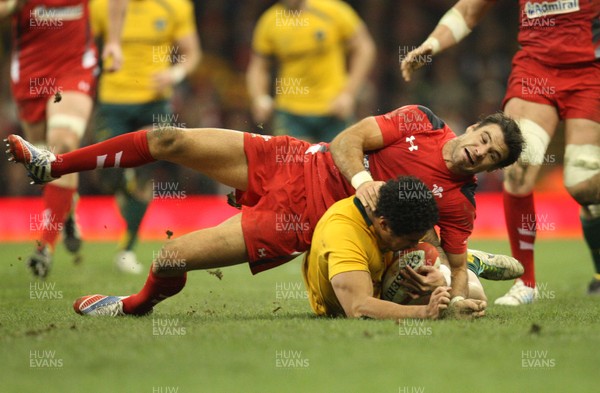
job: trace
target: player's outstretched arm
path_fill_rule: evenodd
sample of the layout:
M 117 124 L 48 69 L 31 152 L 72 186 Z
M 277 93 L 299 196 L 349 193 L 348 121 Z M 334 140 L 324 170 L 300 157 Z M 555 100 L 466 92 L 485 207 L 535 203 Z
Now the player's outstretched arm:
M 331 280 L 332 285 L 337 298 L 344 310 L 347 317 L 354 318 L 367 317 L 377 319 L 401 319 L 408 318 L 431 319 L 437 319 L 443 310 L 447 309 L 450 300 L 449 287 L 439 287 L 432 294 L 428 305 L 422 306 L 405 306 L 373 297 L 373 288 L 370 274 L 365 271 L 350 271 L 337 274 Z
M 424 60 L 446 49 L 455 45 L 468 35 L 483 17 L 493 4 L 491 0 L 459 0 L 440 20 L 434 31 L 429 36 L 420 46 L 408 53 L 401 63 L 402 76 L 407 82 L 411 80 L 411 76 L 414 71 L 425 64 Z
M 108 66 L 105 66 L 105 70 L 109 72 L 114 72 L 119 70 L 122 66 L 123 60 L 123 56 L 120 42 L 128 1 L 129 0 L 109 0 L 108 5 L 108 24 L 107 39 L 104 45 L 102 56 L 102 58 Z
M 363 162 L 364 152 L 379 149 L 384 147 L 383 135 L 376 121 L 373 117 L 367 117 L 338 134 L 330 144 L 330 149 L 334 162 L 342 174 L 352 185 L 356 190 L 356 195 L 365 207 L 369 207 L 374 211 L 376 207 L 378 191 L 384 182 L 375 182 L 371 176 L 366 170 Z

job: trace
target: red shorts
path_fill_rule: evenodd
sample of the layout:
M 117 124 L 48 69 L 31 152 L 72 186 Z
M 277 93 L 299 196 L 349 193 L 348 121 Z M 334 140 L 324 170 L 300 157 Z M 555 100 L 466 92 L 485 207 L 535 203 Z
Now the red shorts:
M 600 61 L 576 66 L 561 68 L 551 67 L 538 62 L 523 51 L 519 51 L 513 58 L 512 69 L 509 79 L 507 90 L 503 103 L 503 108 L 509 99 L 516 97 L 527 101 L 554 106 L 557 110 L 561 119 L 584 118 L 600 123 Z
M 72 92 L 71 91 L 84 93 L 92 97 L 94 96 L 96 79 L 94 75 L 95 67 L 85 69 L 79 66 L 66 74 L 32 78 L 22 75 L 18 82 L 12 84 L 13 95 L 18 107 L 19 117 L 22 121 L 29 123 L 35 123 L 46 120 L 46 109 L 48 102 L 53 103 L 56 93 Z
M 309 160 L 304 153 L 311 144 L 286 136 L 278 136 L 274 137 L 248 133 L 244 137 L 244 148 L 248 164 L 248 189 L 244 191 L 236 190 L 236 201 L 242 205 L 242 229 L 248 255 L 250 268 L 253 274 L 278 266 L 291 260 L 308 249 L 314 229 L 310 222 L 316 222 L 307 210 L 304 164 Z

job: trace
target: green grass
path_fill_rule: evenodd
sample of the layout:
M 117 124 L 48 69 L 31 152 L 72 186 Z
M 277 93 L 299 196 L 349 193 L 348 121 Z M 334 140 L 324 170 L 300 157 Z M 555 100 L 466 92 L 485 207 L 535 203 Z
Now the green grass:
M 192 272 L 184 292 L 160 305 L 151 316 L 139 318 L 97 319 L 80 317 L 71 310 L 72 301 L 81 295 L 97 293 L 124 295 L 138 291 L 146 277 L 120 275 L 112 266 L 113 244 L 87 243 L 84 249 L 85 261 L 80 265 L 74 266 L 61 248 L 57 251 L 54 270 L 44 285 L 54 286 L 52 290 L 34 290 L 34 295 L 61 297 L 53 300 L 31 299 L 30 285 L 35 285 L 22 262 L 30 250 L 27 244 L 1 244 L 0 249 L 0 391 L 9 392 L 392 392 L 598 392 L 596 374 L 600 358 L 599 299 L 585 296 L 585 289 L 592 272 L 591 261 L 582 241 L 540 241 L 537 248 L 538 278 L 544 299 L 533 305 L 521 308 L 503 308 L 491 305 L 485 318 L 474 322 L 447 320 L 399 325 L 391 321 L 318 319 L 313 317 L 301 290 L 291 289 L 302 283 L 298 261 L 252 277 L 246 265 L 223 269 L 222 281 L 206 272 Z M 489 298 L 494 299 L 504 293 L 510 283 L 484 282 Z M 476 242 L 470 246 L 492 251 L 507 252 L 507 242 Z M 158 243 L 142 243 L 137 254 L 146 262 L 159 247 Z M 530 362 L 547 367 L 523 367 L 523 352 L 538 356 Z M 295 299 L 277 299 L 277 286 L 286 288 L 285 295 Z M 158 335 L 157 324 L 171 326 L 169 334 Z M 35 353 L 42 357 L 37 364 L 58 367 L 31 367 Z M 285 357 L 293 355 L 295 359 L 276 359 L 282 350 Z M 531 332 L 534 324 L 540 327 L 539 333 Z M 295 362 L 298 367 L 276 367 L 281 366 Z

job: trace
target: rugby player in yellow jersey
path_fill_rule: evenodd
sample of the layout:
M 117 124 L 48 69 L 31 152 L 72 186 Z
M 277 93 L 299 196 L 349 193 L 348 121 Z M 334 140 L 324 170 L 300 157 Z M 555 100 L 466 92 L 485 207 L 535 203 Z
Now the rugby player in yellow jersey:
M 433 196 L 424 183 L 414 177 L 407 176 L 386 182 L 380 189 L 376 210 L 372 211 L 353 196 L 339 201 L 330 207 L 319 221 L 313 235 L 311 247 L 304 259 L 303 274 L 311 306 L 316 315 L 359 317 L 382 319 L 417 318 L 438 318 L 443 310 L 448 308 L 450 301 L 450 287 L 438 286 L 432 293 L 428 304 L 405 306 L 380 299 L 381 283 L 385 270 L 392 262 L 394 252 L 414 246 L 438 220 L 438 210 Z M 485 302 L 478 302 L 472 316 L 482 316 L 485 309 Z
M 188 0 L 130 0 L 128 6 L 122 36 L 123 65 L 120 71 L 113 73 L 104 73 L 100 79 L 99 88 L 99 103 L 96 122 L 96 134 L 99 141 L 141 128 L 158 129 L 166 125 L 183 126 L 177 115 L 173 115 L 169 101 L 174 86 L 195 69 L 201 58 L 201 50 L 194 19 L 193 4 Z M 141 273 L 142 268 L 132 250 L 136 240 L 139 227 L 152 196 L 152 186 L 150 180 L 151 170 L 115 169 L 107 172 L 102 182 L 109 192 L 115 192 L 121 213 L 127 224 L 127 230 L 115 260 L 117 266 L 120 270 L 133 273 Z M 109 20 L 106 4 L 108 0 L 91 0 L 91 19 L 94 33 L 105 41 Z
M 253 51 L 247 72 L 247 85 L 252 104 L 252 112 L 256 123 L 266 122 L 274 111 L 274 131 L 276 135 L 287 134 L 309 141 L 331 141 L 335 135 L 351 124 L 355 103 L 355 98 L 372 67 L 375 57 L 375 46 L 363 22 L 349 5 L 339 0 L 281 0 L 266 11 L 260 18 L 255 28 L 252 46 Z M 279 67 L 274 83 L 271 79 L 271 68 L 275 61 Z M 270 94 L 272 85 L 275 99 Z M 348 68 L 345 62 L 348 56 Z

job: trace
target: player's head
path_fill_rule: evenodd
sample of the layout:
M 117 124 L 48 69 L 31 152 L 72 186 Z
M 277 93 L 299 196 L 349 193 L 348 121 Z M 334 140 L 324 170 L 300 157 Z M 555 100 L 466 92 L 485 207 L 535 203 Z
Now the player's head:
M 415 177 L 404 176 L 394 180 L 390 180 L 381 187 L 376 210 L 372 213 L 374 217 L 373 223 L 382 249 L 395 251 L 416 246 L 417 242 L 437 223 L 439 217 L 437 205 L 433 195 L 424 183 Z
M 481 119 L 477 126 L 479 128 L 495 124 L 501 129 L 504 139 L 504 143 L 508 149 L 507 156 L 502 160 L 498 164 L 494 169 L 499 169 L 510 165 L 517 161 L 524 148 L 525 142 L 522 133 L 518 124 L 515 120 L 501 112 L 497 112 Z
M 483 117 L 478 123 L 468 127 L 465 133 L 456 139 L 452 147 L 451 155 L 452 169 L 456 172 L 471 174 L 499 169 L 514 163 L 520 155 L 524 146 L 524 140 L 518 124 L 511 118 L 499 112 Z

